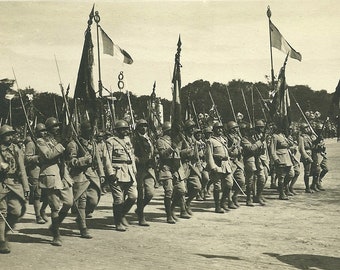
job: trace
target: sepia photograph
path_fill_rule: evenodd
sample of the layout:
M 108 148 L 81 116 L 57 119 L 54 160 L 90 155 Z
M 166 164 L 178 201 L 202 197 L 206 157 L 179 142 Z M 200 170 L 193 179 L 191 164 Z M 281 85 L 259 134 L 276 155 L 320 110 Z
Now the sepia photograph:
M 101 0 L 43 1 L 0 1 L 0 223 L 0 269 L 8 270 L 23 269 L 120 269 L 181 269 L 340 270 L 340 167 L 340 56 L 339 52 L 340 40 L 339 1 L 249 0 Z

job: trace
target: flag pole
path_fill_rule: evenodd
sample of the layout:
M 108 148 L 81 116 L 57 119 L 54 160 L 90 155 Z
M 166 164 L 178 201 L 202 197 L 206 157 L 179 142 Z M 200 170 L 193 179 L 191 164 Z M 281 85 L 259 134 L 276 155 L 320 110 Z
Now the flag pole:
M 270 19 L 272 14 L 270 8 L 270 7 L 268 4 L 267 11 L 268 23 L 269 29 L 270 45 L 270 49 L 271 65 L 271 78 L 272 86 L 272 90 L 274 90 L 275 83 L 274 80 L 274 73 L 273 64 L 272 47 L 272 41 L 271 34 L 270 21 L 271 21 Z
M 95 11 L 94 20 L 96 22 L 97 38 L 97 45 L 98 63 L 98 85 L 99 97 L 102 98 L 102 88 L 101 73 L 100 56 L 99 38 L 99 30 L 100 24 L 99 26 L 100 19 L 99 12 L 97 11 Z

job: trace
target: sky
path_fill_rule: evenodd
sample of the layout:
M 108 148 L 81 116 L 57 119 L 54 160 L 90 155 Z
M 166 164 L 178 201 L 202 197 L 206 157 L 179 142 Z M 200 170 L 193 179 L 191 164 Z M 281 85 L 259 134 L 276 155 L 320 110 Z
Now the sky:
M 156 80 L 156 94 L 161 97 L 171 99 L 171 79 L 179 34 L 182 42 L 181 60 L 182 87 L 199 79 L 222 83 L 240 79 L 249 82 L 266 82 L 266 75 L 270 75 L 270 52 L 267 8 L 269 4 L 272 14 L 271 20 L 294 49 L 302 54 L 302 62 L 290 58 L 287 63 L 286 74 L 288 85 L 308 85 L 314 90 L 324 90 L 333 93 L 340 78 L 340 22 L 338 12 L 340 8 L 340 0 L 262 1 L 243 0 L 225 1 L 124 1 L 95 1 L 95 9 L 101 17 L 100 25 L 115 43 L 128 52 L 135 62 L 131 65 L 123 64 L 120 60 L 109 55 L 103 55 L 101 40 L 99 44 L 102 80 L 104 87 L 118 92 L 118 75 L 123 70 L 125 87 L 123 91 L 128 90 L 137 95 L 149 95 Z M 38 92 L 52 92 L 60 94 L 58 73 L 55 60 L 56 56 L 62 82 L 65 86 L 70 83 L 72 96 L 75 87 L 88 17 L 94 1 L 0 1 L 0 78 L 14 78 L 12 69 L 14 69 L 19 88 L 32 87 Z M 95 88 L 98 88 L 98 72 L 96 27 L 93 23 L 92 30 L 95 56 L 94 77 Z M 277 75 L 285 57 L 285 53 L 273 48 L 274 73 Z

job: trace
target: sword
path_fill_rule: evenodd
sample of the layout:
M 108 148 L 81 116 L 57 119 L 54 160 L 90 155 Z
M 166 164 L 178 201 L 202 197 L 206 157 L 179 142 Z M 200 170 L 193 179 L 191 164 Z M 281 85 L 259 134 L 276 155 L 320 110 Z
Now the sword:
M 1 217 L 4 221 L 11 231 L 13 234 L 14 232 L 12 228 L 9 224 L 6 219 L 1 212 L 0 210 L 0 215 Z

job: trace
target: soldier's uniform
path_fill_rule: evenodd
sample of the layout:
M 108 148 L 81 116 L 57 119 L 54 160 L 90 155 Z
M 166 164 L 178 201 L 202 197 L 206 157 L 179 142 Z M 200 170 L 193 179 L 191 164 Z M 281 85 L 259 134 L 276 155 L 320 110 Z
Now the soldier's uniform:
M 234 192 L 232 197 L 233 203 L 234 201 L 235 206 L 239 207 L 238 198 L 239 193 L 241 193 L 245 184 L 244 167 L 240 135 L 238 133 L 238 124 L 233 121 L 229 121 L 226 128 L 227 129 L 228 149 L 231 162 L 232 173 L 235 183 L 233 184 L 233 188 Z
M 317 191 L 323 191 L 326 190 L 322 187 L 321 182 L 324 176 L 327 174 L 328 170 L 327 162 L 326 149 L 325 142 L 323 138 L 321 133 L 323 128 L 323 126 L 321 123 L 317 123 L 315 129 L 318 134 L 318 138 L 315 139 L 313 143 L 312 152 L 313 166 L 312 164 L 313 180 L 311 188 L 311 189 Z
M 163 187 L 164 191 L 164 204 L 167 217 L 167 222 L 173 225 L 176 221 L 176 217 L 174 211 L 175 206 L 179 204 L 181 211 L 181 218 L 190 218 L 186 211 L 184 196 L 186 190 L 184 182 L 185 176 L 184 170 L 181 161 L 179 150 L 173 142 L 170 135 L 171 131 L 171 123 L 166 121 L 163 125 L 163 136 L 157 140 L 157 150 L 159 154 L 159 173 L 158 180 Z
M 288 136 L 289 148 L 289 152 L 291 156 L 292 162 L 293 164 L 294 176 L 288 186 L 285 187 L 286 193 L 288 193 L 288 195 L 296 195 L 296 193 L 294 189 L 294 186 L 300 174 L 300 163 L 296 156 L 298 149 L 298 142 L 295 141 L 292 135 L 290 135 Z
M 123 120 L 118 120 L 115 124 L 116 132 L 120 134 L 117 136 L 114 135 L 106 140 L 109 160 L 110 158 L 111 164 L 106 170 L 110 177 L 109 182 L 113 198 L 113 208 L 116 230 L 120 231 L 124 231 L 127 229 L 123 226 L 129 226 L 125 216 L 134 204 L 137 198 L 136 168 L 134 150 L 129 136 L 129 127 L 127 122 Z
M 73 193 L 75 204 L 77 208 L 77 222 L 82 238 L 92 238 L 90 234 L 88 233 L 86 223 L 86 216 L 94 211 L 99 202 L 101 193 L 101 183 L 100 178 L 104 179 L 104 173 L 102 161 L 99 155 L 99 152 L 97 148 L 97 144 L 91 139 L 87 139 L 83 137 L 80 137 L 78 143 L 73 139 L 67 146 L 67 155 L 66 159 L 70 169 L 70 175 L 74 181 L 73 188 Z M 88 130 L 91 130 L 91 125 L 87 122 L 83 122 L 81 126 L 81 135 Z
M 255 194 L 254 202 L 258 202 L 262 205 L 264 205 L 265 200 L 263 196 L 263 190 L 266 184 L 268 177 L 270 168 L 269 159 L 268 147 L 267 143 L 265 139 L 263 139 L 263 145 L 255 155 L 255 161 L 256 171 L 255 173 L 256 175 L 254 188 L 256 188 L 256 196 Z M 256 142 L 257 141 L 262 139 L 265 134 L 264 135 L 265 129 L 265 124 L 262 120 L 258 120 L 255 124 L 255 132 L 253 136 Z
M 270 152 L 275 163 L 275 168 L 278 179 L 279 199 L 284 200 L 288 200 L 288 196 L 284 193 L 284 186 L 288 184 L 294 176 L 294 172 L 293 165 L 291 157 L 289 153 L 289 143 L 287 137 L 278 130 L 273 135 L 270 147 L 271 151 Z
M 250 128 L 249 124 L 241 123 L 240 128 L 242 136 L 241 145 L 243 149 L 243 157 L 245 172 L 246 194 L 247 195 L 246 204 L 248 206 L 253 206 L 253 197 L 254 189 L 253 191 L 254 183 L 254 177 L 257 170 L 255 156 L 262 151 L 263 147 L 263 140 L 257 140 L 251 136 L 250 132 Z M 264 185 L 264 177 L 260 177 L 257 184 L 263 187 Z
M 30 184 L 30 201 L 29 199 L 30 204 L 33 204 L 36 217 L 36 222 L 39 224 L 43 224 L 48 221 L 45 211 L 47 204 L 46 197 L 41 209 L 40 202 L 44 199 L 41 195 L 41 189 L 39 186 L 39 177 L 40 173 L 39 156 L 36 150 L 36 146 L 32 139 L 27 142 L 25 149 L 25 163 L 28 180 Z M 36 129 L 36 136 L 39 133 L 45 133 L 46 131 L 45 125 L 41 123 L 38 123 Z M 37 137 L 41 137 L 40 135 Z
M 232 172 L 228 150 L 228 143 L 226 137 L 223 136 L 223 125 L 220 123 L 215 123 L 213 129 L 215 135 L 211 136 L 208 142 L 207 159 L 208 165 L 211 169 L 210 175 L 214 185 L 214 189 L 213 193 L 215 205 L 215 213 L 224 213 L 224 210 L 222 208 L 226 209 L 230 208 L 235 209 L 236 207 L 233 202 L 231 196 L 231 190 L 233 185 Z M 220 193 L 222 190 L 222 196 L 220 199 Z M 226 206 L 226 201 L 228 201 L 228 206 Z
M 186 209 L 189 215 L 192 215 L 191 207 L 191 203 L 193 199 L 197 196 L 202 187 L 201 182 L 201 174 L 200 161 L 198 149 L 198 145 L 196 140 L 194 137 L 193 132 L 196 125 L 192 120 L 187 120 L 185 123 L 185 134 L 181 143 L 181 149 L 180 153 L 183 166 L 187 176 L 186 185 L 187 183 L 187 192 Z
M 37 146 L 39 149 L 40 170 L 39 181 L 39 186 L 43 189 L 46 194 L 51 211 L 52 224 L 50 228 L 53 236 L 52 245 L 62 246 L 59 229 L 60 225 L 67 215 L 69 210 L 73 204 L 73 198 L 72 189 L 73 181 L 69 174 L 69 170 L 64 160 L 63 154 L 65 150 L 62 144 L 58 143 L 55 137 L 60 124 L 55 118 L 51 117 L 46 120 L 45 125 L 49 133 L 43 138 L 37 138 Z
M 149 226 L 145 219 L 144 214 L 144 209 L 146 205 L 150 202 L 154 195 L 154 188 L 157 180 L 155 172 L 156 162 L 155 149 L 154 144 L 151 139 L 146 132 L 148 123 L 143 118 L 137 122 L 136 129 L 137 131 L 134 138 L 134 151 L 136 158 L 137 176 L 136 174 L 138 195 L 137 202 L 137 213 L 140 226 Z M 145 134 L 140 133 L 138 129 L 143 129 L 145 132 Z
M 300 154 L 301 156 L 300 160 L 303 164 L 304 168 L 304 175 L 305 191 L 306 193 L 310 193 L 314 192 L 310 189 L 309 180 L 309 179 L 311 175 L 312 161 L 313 163 L 312 154 L 313 141 L 310 132 L 309 127 L 308 125 L 304 123 L 305 124 L 301 124 L 301 133 L 299 137 L 299 141 L 298 145 Z
M 11 126 L 3 125 L 0 129 L 0 211 L 2 215 L 0 218 L 0 253 L 9 253 L 10 251 L 7 241 L 7 234 L 9 229 L 5 222 L 4 217 L 13 229 L 19 218 L 23 216 L 26 210 L 25 204 L 29 191 L 29 186 L 24 164 L 24 156 L 22 151 L 14 144 L 10 141 L 4 142 L 4 137 L 13 135 L 15 132 Z

